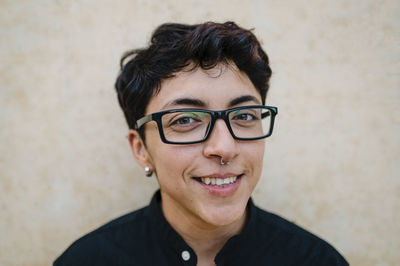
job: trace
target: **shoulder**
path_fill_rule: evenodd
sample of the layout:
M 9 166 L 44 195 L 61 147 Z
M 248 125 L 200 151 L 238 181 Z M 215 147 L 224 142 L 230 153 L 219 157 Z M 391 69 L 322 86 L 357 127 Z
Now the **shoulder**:
M 282 217 L 270 212 L 266 211 L 254 206 L 254 211 L 256 212 L 256 216 L 257 222 L 276 232 L 276 237 L 280 238 L 285 237 L 291 238 L 292 237 L 297 237 L 303 239 L 308 239 L 313 240 L 318 242 L 323 240 L 318 237 L 310 232 L 292 222 L 289 221 Z M 272 232 L 264 232 L 269 234 Z
M 263 210 L 254 206 L 256 208 L 252 209 L 256 212 L 256 222 L 258 225 L 256 226 L 257 234 L 263 238 L 268 240 L 270 248 L 274 254 L 280 254 L 280 256 L 286 257 L 290 256 L 297 265 L 349 265 L 339 252 L 334 249 L 329 243 L 312 233 L 297 225 L 275 214 Z
M 148 232 L 146 214 L 148 207 L 130 213 L 113 220 L 108 223 L 89 233 L 72 243 L 57 259 L 53 265 L 114 265 L 116 257 L 123 265 L 125 259 L 129 260 L 128 256 L 129 252 L 137 246 L 140 247 L 141 240 L 145 239 Z

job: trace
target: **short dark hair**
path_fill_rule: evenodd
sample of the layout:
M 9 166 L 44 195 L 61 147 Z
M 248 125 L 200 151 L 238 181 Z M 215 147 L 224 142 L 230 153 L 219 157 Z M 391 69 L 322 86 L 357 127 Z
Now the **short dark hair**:
M 118 96 L 119 103 L 125 115 L 129 128 L 134 129 L 136 121 L 143 116 L 151 97 L 159 92 L 162 80 L 170 78 L 176 73 L 188 66 L 193 66 L 192 71 L 199 67 L 205 70 L 211 69 L 220 63 L 233 63 L 247 75 L 260 94 L 264 105 L 271 75 L 268 56 L 261 47 L 260 43 L 252 32 L 240 27 L 233 22 L 220 23 L 208 22 L 201 24 L 191 25 L 168 23 L 160 25 L 153 33 L 149 47 L 126 52 L 120 61 L 121 69 L 115 85 Z M 144 138 L 144 133 L 140 132 L 141 137 Z

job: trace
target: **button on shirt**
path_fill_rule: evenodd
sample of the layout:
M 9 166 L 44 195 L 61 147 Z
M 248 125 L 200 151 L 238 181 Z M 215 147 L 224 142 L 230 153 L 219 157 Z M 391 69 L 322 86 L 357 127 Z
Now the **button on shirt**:
M 197 265 L 197 259 L 196 254 L 174 230 L 163 216 L 160 205 L 161 201 L 161 196 L 159 190 L 154 196 L 149 206 L 116 219 L 74 242 L 54 263 L 55 266 L 69 265 L 82 266 L 94 265 L 98 266 L 107 265 L 138 265 L 142 266 L 151 265 L 161 266 L 166 265 Z M 260 209 L 254 205 L 250 198 L 248 205 L 249 218 L 242 232 L 228 240 L 225 245 L 216 256 L 215 260 L 216 266 L 271 265 L 348 265 L 344 258 L 331 246 L 326 242 L 296 225 L 280 217 Z

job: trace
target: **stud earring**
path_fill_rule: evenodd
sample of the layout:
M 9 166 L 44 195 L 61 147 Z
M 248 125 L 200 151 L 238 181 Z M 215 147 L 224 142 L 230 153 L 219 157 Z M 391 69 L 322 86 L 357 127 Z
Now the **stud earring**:
M 146 166 L 144 170 L 145 170 L 145 174 L 147 177 L 151 177 L 153 172 L 151 171 L 150 167 Z

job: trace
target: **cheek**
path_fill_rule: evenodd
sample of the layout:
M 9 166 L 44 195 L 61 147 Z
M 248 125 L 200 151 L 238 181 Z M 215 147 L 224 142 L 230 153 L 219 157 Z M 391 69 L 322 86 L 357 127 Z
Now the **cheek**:
M 193 159 L 199 152 L 199 147 L 195 145 L 174 145 L 165 143 L 161 140 L 157 126 L 155 122 L 154 123 L 150 122 L 151 123 L 146 124 L 146 129 L 145 133 L 146 141 L 146 146 L 151 158 L 153 165 L 159 173 L 166 171 L 169 169 L 177 170 L 181 169 L 190 162 L 194 160 Z
M 258 141 L 260 142 L 248 143 L 250 145 L 245 149 L 247 154 L 243 154 L 244 158 L 252 165 L 253 171 L 254 171 L 256 175 L 260 175 L 262 170 L 263 164 L 263 160 L 265 148 L 265 142 L 263 141 Z M 242 151 L 244 150 L 243 148 Z
M 257 155 L 259 161 L 258 162 L 261 170 L 263 166 L 265 147 L 265 141 L 262 141 L 260 145 L 258 146 Z
M 155 148 L 150 150 L 154 166 L 158 177 L 160 181 L 167 179 L 170 180 L 174 180 L 177 182 L 183 178 L 185 173 L 191 166 L 196 157 L 199 153 L 198 148 L 194 147 L 187 146 L 173 145 L 163 143 L 161 142 L 154 146 Z

